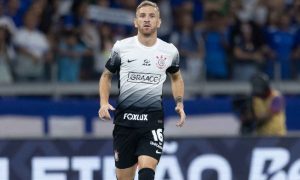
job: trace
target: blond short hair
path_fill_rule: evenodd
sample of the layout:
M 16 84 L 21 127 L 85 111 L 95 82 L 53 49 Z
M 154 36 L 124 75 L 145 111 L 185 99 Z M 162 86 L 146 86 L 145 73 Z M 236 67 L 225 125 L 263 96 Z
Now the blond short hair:
M 160 14 L 158 5 L 155 3 L 147 0 L 142 2 L 137 6 L 136 11 L 136 12 L 141 8 L 145 6 L 150 6 L 156 8 L 159 14 Z

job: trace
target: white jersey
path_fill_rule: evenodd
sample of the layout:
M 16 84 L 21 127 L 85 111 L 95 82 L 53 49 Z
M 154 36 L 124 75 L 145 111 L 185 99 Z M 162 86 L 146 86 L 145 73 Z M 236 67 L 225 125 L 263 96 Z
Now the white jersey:
M 179 56 L 177 48 L 172 44 L 167 43 L 159 39 L 156 42 L 152 47 L 147 47 L 143 45 L 138 41 L 137 36 L 135 36 L 116 42 L 113 47 L 110 58 L 106 64 L 106 68 L 113 73 L 119 72 L 119 86 L 120 90 L 115 121 L 115 123 L 130 126 L 144 126 L 155 123 L 150 121 L 157 121 L 162 123 L 163 119 L 162 114 L 162 93 L 163 83 L 165 82 L 167 73 L 176 73 L 179 69 Z M 159 115 L 153 115 L 153 113 L 159 113 Z

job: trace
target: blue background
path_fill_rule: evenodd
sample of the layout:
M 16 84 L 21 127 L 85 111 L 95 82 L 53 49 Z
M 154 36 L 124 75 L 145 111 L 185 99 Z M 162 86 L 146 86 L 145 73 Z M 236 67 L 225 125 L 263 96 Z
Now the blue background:
M 77 115 L 84 116 L 86 120 L 86 131 L 89 132 L 91 131 L 91 123 L 92 119 L 98 116 L 99 102 L 97 99 L 75 99 L 77 98 L 55 100 L 46 98 L 5 98 L 0 100 L 0 115 L 33 115 L 40 116 L 44 118 L 45 128 L 45 132 L 49 131 L 48 130 L 48 124 L 47 120 L 49 116 L 53 115 L 72 116 Z M 232 103 L 232 98 L 227 96 L 223 97 L 198 98 L 191 100 L 185 100 L 185 110 L 187 115 L 201 115 L 219 113 L 233 113 Z M 294 96 L 286 96 L 286 108 L 287 124 L 288 130 L 300 130 L 300 123 L 299 119 L 300 113 L 299 109 L 300 105 L 300 97 Z M 165 117 L 177 115 L 174 110 L 175 104 L 172 98 L 168 98 L 163 101 L 165 109 Z M 115 101 L 113 100 L 110 102 L 115 106 Z

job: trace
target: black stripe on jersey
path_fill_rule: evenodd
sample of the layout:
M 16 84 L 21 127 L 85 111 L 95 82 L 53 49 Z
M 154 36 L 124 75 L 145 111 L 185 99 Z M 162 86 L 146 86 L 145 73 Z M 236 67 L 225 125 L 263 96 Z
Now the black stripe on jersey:
M 121 61 L 121 57 L 120 59 L 119 53 L 115 52 L 114 52 L 113 53 L 107 62 L 105 66 L 110 72 L 115 73 L 120 69 Z
M 173 74 L 174 73 L 178 72 L 179 70 L 179 66 L 170 66 L 166 71 L 169 73 Z

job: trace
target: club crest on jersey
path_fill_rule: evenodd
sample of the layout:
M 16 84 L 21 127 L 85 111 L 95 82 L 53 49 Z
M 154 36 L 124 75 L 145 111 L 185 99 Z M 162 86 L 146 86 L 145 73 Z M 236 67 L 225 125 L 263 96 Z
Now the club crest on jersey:
M 157 62 L 156 61 L 156 66 L 160 69 L 161 69 L 165 68 L 166 64 L 166 62 L 167 58 L 165 56 L 161 55 L 160 56 L 156 56 Z

